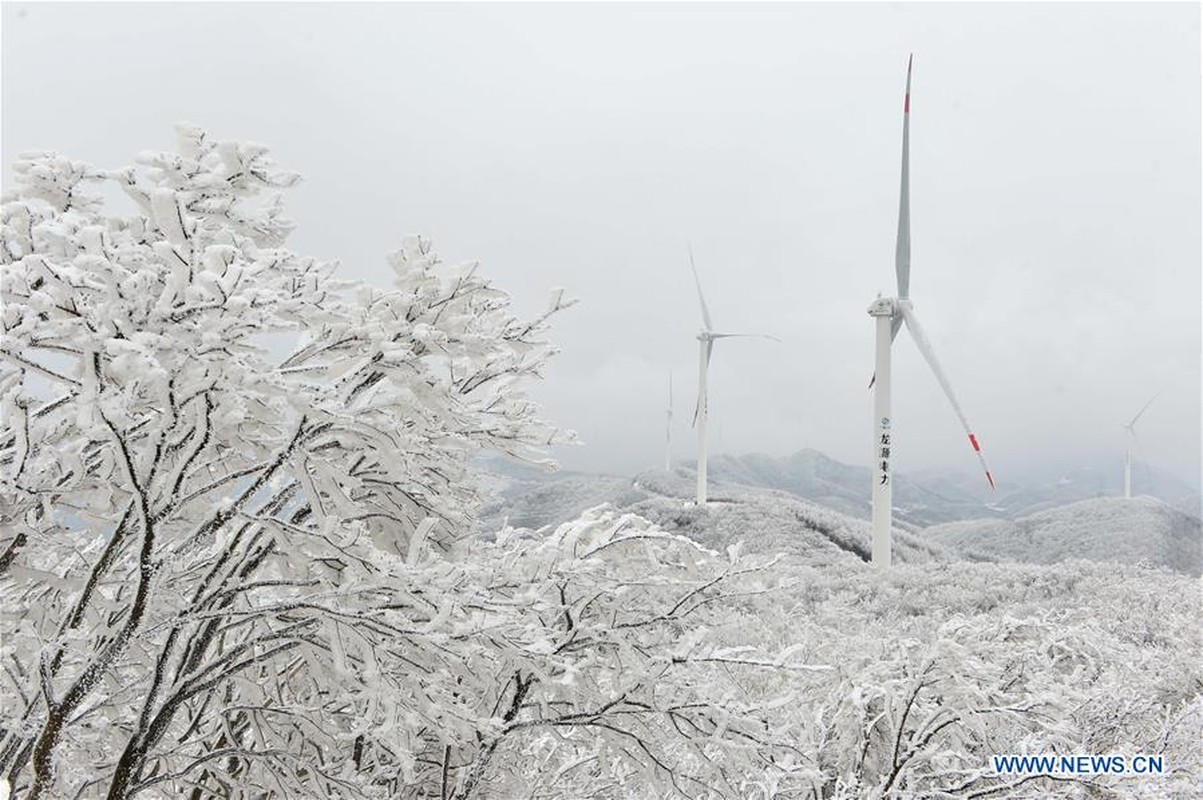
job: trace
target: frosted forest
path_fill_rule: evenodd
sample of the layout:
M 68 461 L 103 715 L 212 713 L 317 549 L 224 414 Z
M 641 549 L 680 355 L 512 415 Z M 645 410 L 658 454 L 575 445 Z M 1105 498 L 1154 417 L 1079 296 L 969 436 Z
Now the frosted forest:
M 0 796 L 33 800 L 68 798 L 771 798 L 1198 797 L 1201 790 L 1203 717 L 1198 578 L 1160 564 L 1061 560 L 1043 565 L 961 555 L 948 544 L 900 530 L 898 565 L 878 574 L 847 544 L 867 534 L 836 511 L 762 495 L 688 509 L 670 486 L 639 485 L 640 497 L 586 504 L 555 524 L 513 527 L 497 514 L 483 456 L 545 465 L 547 446 L 572 440 L 571 420 L 544 421 L 526 393 L 555 352 L 549 325 L 573 302 L 554 290 L 544 313 L 521 320 L 479 264 L 444 264 L 427 238 L 398 238 L 389 288 L 343 279 L 336 265 L 290 251 L 283 197 L 298 177 L 276 167 L 264 146 L 215 139 L 185 125 L 176 152 L 141 153 L 130 168 L 102 169 L 53 153 L 24 153 L 2 205 L 0 384 Z M 1162 776 L 999 774 L 990 761 L 996 753 L 1146 753 L 1165 757 Z

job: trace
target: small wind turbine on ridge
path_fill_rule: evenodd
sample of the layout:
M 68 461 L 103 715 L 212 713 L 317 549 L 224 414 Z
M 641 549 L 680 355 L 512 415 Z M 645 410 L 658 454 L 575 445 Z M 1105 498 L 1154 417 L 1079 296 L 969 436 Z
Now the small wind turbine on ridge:
M 715 340 L 723 338 L 762 338 L 780 341 L 777 337 L 766 334 L 724 333 L 715 332 L 702 289 L 694 261 L 691 245 L 687 245 L 690 263 L 700 303 L 703 327 L 697 336 L 699 343 L 699 372 L 698 393 L 693 422 L 698 432 L 698 449 L 696 501 L 698 505 L 704 505 L 707 501 L 707 433 L 708 411 L 708 369 Z
M 1136 423 L 1162 392 L 1158 391 L 1140 410 L 1129 422 L 1121 424 L 1128 434 L 1125 451 L 1124 480 L 1124 498 L 1131 499 L 1132 471 L 1132 453 L 1138 443 L 1134 428 Z
M 876 370 L 869 386 L 875 387 L 874 416 L 871 562 L 876 568 L 890 567 L 892 536 L 892 480 L 890 465 L 893 450 L 890 400 L 891 382 L 891 350 L 893 341 L 904 324 L 951 404 L 966 433 L 992 490 L 995 484 L 978 442 L 915 314 L 909 294 L 910 250 L 909 167 L 909 125 L 912 58 L 908 60 L 904 113 L 899 219 L 896 245 L 896 273 L 898 296 L 893 298 L 878 297 L 867 310 L 876 321 Z
M 671 472 L 672 454 L 672 426 L 673 404 L 672 374 L 670 370 L 668 385 L 668 404 L 666 414 L 666 439 L 665 468 L 667 472 Z

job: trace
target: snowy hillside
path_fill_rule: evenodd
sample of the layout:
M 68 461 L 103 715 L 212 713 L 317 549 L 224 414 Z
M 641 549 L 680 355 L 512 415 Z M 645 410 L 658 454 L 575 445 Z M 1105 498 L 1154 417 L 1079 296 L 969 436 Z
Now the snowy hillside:
M 694 476 L 683 468 L 670 473 L 659 470 L 648 471 L 632 479 L 576 473 L 555 474 L 542 479 L 520 467 L 511 469 L 512 481 L 485 509 L 481 530 L 487 535 L 506 526 L 533 528 L 561 524 L 577 517 L 584 509 L 605 503 L 623 511 L 635 513 L 672 533 L 678 533 L 719 552 L 742 540 L 745 552 L 780 553 L 805 557 L 808 561 L 825 562 L 869 559 L 870 531 L 868 522 L 783 492 L 713 483 L 710 503 L 703 509 L 693 505 Z M 895 531 L 894 556 L 901 562 L 947 561 L 954 557 L 945 547 L 925 540 L 903 525 Z
M 692 465 L 677 466 L 672 472 L 649 470 L 633 478 L 573 471 L 547 471 L 501 459 L 491 459 L 483 465 L 490 472 L 493 497 L 481 510 L 482 531 L 488 532 L 509 525 L 532 528 L 562 523 L 578 516 L 584 509 L 603 503 L 622 508 L 651 496 L 662 495 L 688 501 L 694 497 L 696 480 Z M 858 482 L 856 491 L 850 488 L 856 481 L 846 475 L 832 483 L 833 490 L 813 497 L 789 490 L 790 482 L 775 478 L 771 467 L 758 474 L 727 470 L 730 479 L 710 473 L 710 498 L 715 501 L 758 494 L 767 494 L 796 500 L 800 497 L 849 517 L 868 519 L 867 490 Z M 895 523 L 904 530 L 919 531 L 925 524 L 912 524 L 904 516 Z M 853 470 L 812 451 L 807 451 L 835 469 Z M 715 460 L 727 464 L 736 461 L 723 455 Z M 978 503 L 974 508 L 980 514 L 982 506 Z M 849 488 L 838 488 L 846 483 Z
M 705 546 L 721 550 L 742 540 L 745 552 L 782 553 L 804 556 L 808 561 L 855 558 L 867 562 L 870 551 L 870 527 L 868 522 L 782 492 L 718 485 L 705 508 L 698 508 L 687 499 L 692 491 L 692 475 L 685 481 L 682 472 L 648 471 L 637 478 L 636 485 L 653 495 L 647 499 L 630 505 L 627 509 L 656 523 L 667 531 L 683 534 Z M 947 561 L 955 557 L 943 547 L 932 543 L 905 529 L 897 529 L 894 538 L 894 557 L 901 562 Z
M 840 463 L 812 450 L 804 450 L 785 459 L 761 455 L 719 456 L 712 461 L 711 502 L 704 510 L 692 506 L 696 477 L 688 464 L 669 472 L 653 469 L 632 478 L 576 472 L 548 472 L 497 460 L 487 465 L 497 479 L 496 496 L 483 508 L 481 530 L 486 536 L 507 526 L 536 529 L 569 521 L 586 509 L 605 503 L 632 512 L 720 551 L 741 538 L 749 551 L 793 553 L 809 558 L 868 558 L 867 470 Z M 1076 494 L 1103 490 L 1097 473 L 1082 469 L 1071 479 L 1023 487 L 1001 483 L 995 504 L 972 498 L 974 486 L 967 476 L 926 471 L 918 482 L 898 475 L 895 499 L 895 557 L 902 561 L 1002 559 L 1050 564 L 1070 558 L 1133 563 L 1144 560 L 1190 574 L 1200 574 L 1200 519 L 1153 497 L 1077 499 Z M 1159 484 L 1169 493 L 1176 485 L 1166 478 Z M 1046 507 L 1064 496 L 1067 505 Z
M 1128 500 L 1121 498 L 1103 498 L 1083 501 L 1011 521 L 994 519 L 954 522 L 930 527 L 923 535 L 930 540 L 956 550 L 970 550 L 1010 560 L 1047 564 L 1074 558 L 1125 563 L 1147 562 L 1192 575 L 1199 575 L 1202 550 L 1200 520 L 1152 498 L 1142 497 Z
M 547 525 L 558 524 L 578 517 L 584 510 L 605 503 L 621 507 L 644 498 L 646 494 L 634 487 L 631 479 L 623 477 L 570 472 L 545 473 L 532 470 L 528 473 L 520 467 L 512 471 L 512 477 L 498 481 L 494 497 L 483 506 L 480 512 L 482 532 L 489 534 L 506 527 L 537 529 Z

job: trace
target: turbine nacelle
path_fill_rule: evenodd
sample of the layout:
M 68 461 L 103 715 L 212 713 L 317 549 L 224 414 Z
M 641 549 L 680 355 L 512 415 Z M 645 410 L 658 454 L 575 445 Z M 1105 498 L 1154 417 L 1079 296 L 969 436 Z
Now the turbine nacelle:
M 899 312 L 896 299 L 887 297 L 877 297 L 868 308 L 868 315 L 875 317 L 895 317 Z
M 914 308 L 913 302 L 909 298 L 877 297 L 867 310 L 868 314 L 873 317 L 904 318 L 907 312 L 912 312 Z

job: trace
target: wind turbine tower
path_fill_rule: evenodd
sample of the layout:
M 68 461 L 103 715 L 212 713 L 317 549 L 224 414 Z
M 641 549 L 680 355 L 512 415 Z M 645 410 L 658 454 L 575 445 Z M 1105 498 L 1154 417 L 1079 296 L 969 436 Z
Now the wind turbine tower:
M 673 398 L 672 375 L 670 370 L 668 385 L 668 404 L 666 412 L 666 437 L 665 468 L 667 472 L 671 472 L 672 456 L 672 432 Z
M 875 385 L 873 434 L 873 465 L 871 561 L 875 568 L 888 568 L 891 562 L 892 480 L 890 465 L 894 448 L 891 412 L 891 348 L 900 328 L 904 325 L 938 381 L 963 427 L 993 490 L 994 482 L 977 440 L 915 314 L 909 294 L 910 250 L 909 167 L 909 122 L 912 60 L 908 60 L 902 141 L 902 157 L 899 219 L 896 246 L 896 273 L 898 296 L 891 298 L 878 297 L 867 310 L 876 322 L 876 349 L 874 377 L 870 385 Z

